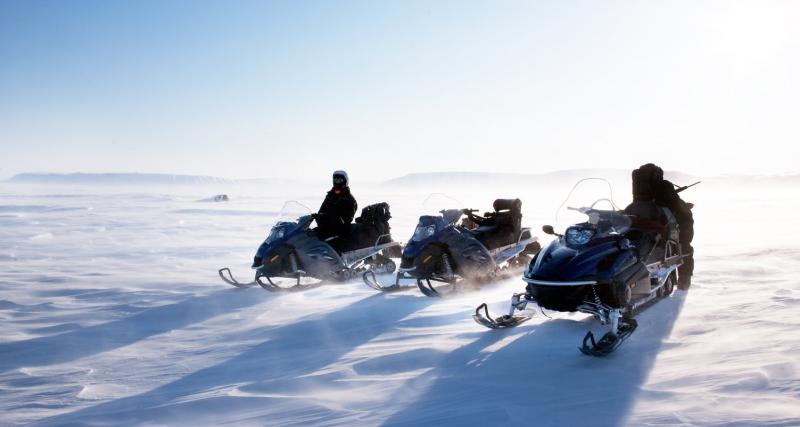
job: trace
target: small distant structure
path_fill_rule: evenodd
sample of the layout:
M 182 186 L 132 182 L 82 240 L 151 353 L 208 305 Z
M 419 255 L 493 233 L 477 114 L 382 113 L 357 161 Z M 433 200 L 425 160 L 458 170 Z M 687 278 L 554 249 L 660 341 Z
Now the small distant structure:
M 208 198 L 205 198 L 198 201 L 200 202 L 228 202 L 230 197 L 226 194 L 219 194 Z

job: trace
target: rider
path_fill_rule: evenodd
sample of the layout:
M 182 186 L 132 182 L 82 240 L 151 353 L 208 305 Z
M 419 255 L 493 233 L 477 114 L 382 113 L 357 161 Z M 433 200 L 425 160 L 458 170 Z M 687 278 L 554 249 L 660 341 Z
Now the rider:
M 677 286 L 681 289 L 689 289 L 694 266 L 692 241 L 694 235 L 692 210 L 693 205 L 682 200 L 679 195 L 674 184 L 663 178 L 663 169 L 649 162 L 632 172 L 633 184 L 633 201 L 654 201 L 656 205 L 668 208 L 674 216 L 679 226 L 680 233 L 679 238 L 683 254 L 686 255 L 683 263 L 678 270 L 679 281 Z
M 350 191 L 348 174 L 342 170 L 337 170 L 332 174 L 333 185 L 332 189 L 328 192 L 318 212 L 314 217 L 318 225 L 316 229 L 317 234 L 322 240 L 332 239 L 328 242 L 337 250 L 342 247 L 343 243 L 349 235 L 350 229 L 350 225 L 357 211 L 357 203 Z

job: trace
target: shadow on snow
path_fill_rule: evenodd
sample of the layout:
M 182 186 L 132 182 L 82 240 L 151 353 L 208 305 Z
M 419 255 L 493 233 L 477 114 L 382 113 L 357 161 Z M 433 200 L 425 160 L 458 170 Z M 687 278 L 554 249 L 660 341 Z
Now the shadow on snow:
M 146 309 L 134 315 L 93 326 L 82 327 L 60 334 L 25 340 L 0 344 L 0 373 L 23 367 L 42 366 L 70 362 L 78 359 L 129 345 L 143 339 L 207 320 L 216 316 L 229 313 L 234 310 L 257 304 L 263 301 L 244 292 L 232 292 L 225 290 L 202 296 L 194 296 L 179 302 Z
M 172 416 L 183 417 L 190 412 L 194 420 L 211 423 L 216 415 L 223 415 L 226 421 L 250 421 L 254 418 L 270 420 L 272 416 L 291 414 L 297 423 L 331 416 L 330 409 L 315 405 L 313 399 L 295 398 L 291 395 L 301 394 L 315 380 L 307 376 L 335 362 L 360 345 L 394 328 L 399 320 L 433 302 L 430 298 L 394 296 L 389 304 L 385 295 L 376 294 L 325 315 L 274 329 L 266 334 L 268 339 L 221 363 L 192 373 L 177 380 L 141 394 L 111 401 L 66 414 L 45 419 L 39 423 L 51 425 L 107 423 L 116 424 L 135 424 L 143 422 L 170 422 Z M 231 396 L 232 391 L 271 390 L 271 395 L 253 393 L 252 398 L 248 396 Z M 193 422 L 182 417 L 171 422 Z M 254 405 L 253 398 L 265 399 L 262 403 Z M 319 382 L 328 382 L 323 377 Z
M 448 354 L 429 372 L 411 381 L 405 390 L 420 390 L 407 405 L 384 421 L 386 426 L 411 425 L 463 426 L 468 425 L 515 425 L 564 426 L 573 425 L 616 426 L 624 423 L 631 410 L 639 391 L 646 381 L 664 340 L 669 337 L 675 321 L 682 308 L 686 293 L 678 292 L 670 298 L 659 302 L 638 316 L 639 328 L 615 353 L 605 358 L 593 358 L 581 354 L 577 348 L 588 327 L 601 332 L 599 323 L 592 318 L 580 321 L 561 319 L 548 320 L 519 335 L 504 347 L 490 351 L 482 351 L 487 347 L 525 329 L 487 331 L 478 339 Z

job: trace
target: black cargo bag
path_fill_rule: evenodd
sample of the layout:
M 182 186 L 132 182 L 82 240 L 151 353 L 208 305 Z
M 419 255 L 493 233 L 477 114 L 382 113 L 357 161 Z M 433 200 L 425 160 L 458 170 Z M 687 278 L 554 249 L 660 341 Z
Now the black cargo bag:
M 387 223 L 391 217 L 389 204 L 384 202 L 370 205 L 363 208 L 360 217 L 356 219 L 356 223 L 369 224 Z

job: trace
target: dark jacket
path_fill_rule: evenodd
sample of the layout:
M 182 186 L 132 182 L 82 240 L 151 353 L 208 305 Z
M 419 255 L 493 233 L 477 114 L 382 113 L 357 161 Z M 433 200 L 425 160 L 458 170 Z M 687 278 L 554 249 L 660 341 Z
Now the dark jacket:
M 680 241 L 683 247 L 685 253 L 691 253 L 692 249 L 691 244 L 694 234 L 694 230 L 693 226 L 694 222 L 690 204 L 681 199 L 674 186 L 669 180 L 663 180 L 662 188 L 656 192 L 655 204 L 667 207 L 675 216 L 680 228 Z
M 329 191 L 319 209 L 316 221 L 318 225 L 318 232 L 322 238 L 327 238 L 333 236 L 338 236 L 342 237 L 349 234 L 350 226 L 357 211 L 357 202 L 350 192 L 349 187 L 345 187 L 337 194 L 335 188 Z
M 677 216 L 689 210 L 690 210 L 686 202 L 682 200 L 676 190 L 676 187 L 668 180 L 665 179 L 660 182 L 655 192 L 655 202 L 657 205 L 666 207 Z

